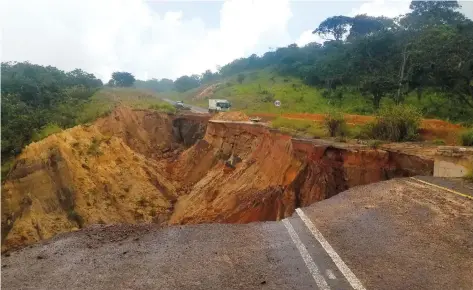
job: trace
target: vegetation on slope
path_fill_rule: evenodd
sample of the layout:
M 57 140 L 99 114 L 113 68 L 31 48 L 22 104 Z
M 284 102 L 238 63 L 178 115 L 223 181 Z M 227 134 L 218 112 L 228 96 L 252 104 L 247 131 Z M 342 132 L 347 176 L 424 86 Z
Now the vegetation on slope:
M 63 129 L 75 126 L 75 125 L 92 121 L 99 117 L 107 114 L 119 103 L 138 108 L 150 108 L 162 111 L 173 112 L 175 108 L 159 99 L 154 93 L 132 88 L 102 88 L 102 82 L 93 75 L 79 69 L 69 72 L 65 72 L 51 66 L 47 67 L 26 63 L 1 63 L 2 100 L 1 105 L 2 114 L 1 123 L 2 146 L 1 150 L 2 164 L 2 175 L 8 172 L 12 164 L 12 158 L 21 152 L 22 148 L 30 142 L 40 140 Z M 120 84 L 123 73 L 119 73 L 114 83 Z M 129 81 L 125 80 L 125 84 L 129 86 Z
M 268 52 L 261 56 L 253 55 L 233 61 L 214 73 L 207 71 L 201 75 L 184 76 L 175 80 L 173 90 L 182 94 L 170 94 L 176 98 L 191 96 L 190 92 L 200 86 L 212 83 L 222 83 L 215 96 L 231 99 L 237 109 L 275 111 L 271 101 L 279 98 L 282 102 L 282 111 L 303 112 L 320 112 L 335 107 L 347 112 L 366 114 L 374 114 L 383 103 L 410 104 L 420 109 L 425 117 L 433 117 L 469 123 L 473 122 L 473 26 L 473 22 L 460 13 L 458 1 L 412 1 L 410 13 L 393 18 L 358 15 L 354 17 L 340 16 L 329 17 L 313 31 L 328 40 L 324 44 L 314 43 L 301 47 L 294 44 Z M 161 88 L 159 80 L 149 82 L 156 89 Z

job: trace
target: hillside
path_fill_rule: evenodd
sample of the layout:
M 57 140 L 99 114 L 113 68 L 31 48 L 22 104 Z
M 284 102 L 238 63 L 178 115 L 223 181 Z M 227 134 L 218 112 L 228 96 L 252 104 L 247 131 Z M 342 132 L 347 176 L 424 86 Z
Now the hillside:
M 425 118 L 435 118 L 472 125 L 473 121 L 473 22 L 460 12 L 460 4 L 456 1 L 412 1 L 409 13 L 393 18 L 362 15 L 351 16 L 335 15 L 324 20 L 312 31 L 326 41 L 322 43 L 313 42 L 302 46 L 294 44 L 270 50 L 263 54 L 239 58 L 213 71 L 208 70 L 199 75 L 184 75 L 173 81 L 166 79 L 138 82 L 137 86 L 154 90 L 175 99 L 183 99 L 202 105 L 209 96 L 226 98 L 233 101 L 234 108 L 252 112 L 256 111 L 265 112 L 319 113 L 335 109 L 343 112 L 368 115 L 375 114 L 385 104 L 400 104 L 411 105 L 420 110 Z M 271 104 L 276 98 L 282 102 L 282 108 L 277 109 Z
M 228 99 L 232 104 L 232 110 L 242 110 L 248 113 L 326 113 L 332 110 L 337 110 L 349 114 L 374 115 L 378 111 L 372 106 L 372 102 L 369 98 L 365 98 L 356 88 L 347 86 L 339 89 L 340 96 L 336 98 L 331 96 L 328 90 L 308 85 L 298 78 L 279 74 L 273 67 L 265 69 L 249 71 L 239 74 L 244 76 L 240 84 L 238 75 L 222 79 L 216 83 L 203 85 L 185 92 L 170 92 L 160 93 L 160 95 L 175 100 L 183 100 L 187 103 L 207 108 L 209 98 L 215 98 Z M 425 97 L 419 99 L 415 93 L 410 93 L 405 97 L 404 104 L 413 106 L 419 109 L 425 118 L 438 118 L 450 121 L 465 121 L 469 123 L 468 119 L 451 119 L 458 106 L 453 101 L 445 98 L 440 94 L 434 91 L 425 92 Z M 393 99 L 388 96 L 381 98 L 380 106 L 395 104 Z M 281 100 L 281 107 L 274 107 L 274 100 Z M 473 110 L 466 107 L 461 109 L 473 115 Z

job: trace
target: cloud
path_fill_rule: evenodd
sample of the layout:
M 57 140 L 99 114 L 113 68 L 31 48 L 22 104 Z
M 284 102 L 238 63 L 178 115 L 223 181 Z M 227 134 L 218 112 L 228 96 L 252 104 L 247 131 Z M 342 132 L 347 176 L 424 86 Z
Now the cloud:
M 312 34 L 312 31 L 314 30 L 307 30 L 303 32 L 296 41 L 296 44 L 300 47 L 305 46 L 305 45 L 313 42 L 322 43 L 326 41 L 317 34 Z
M 125 70 L 133 73 L 139 78 L 174 78 L 184 74 L 200 73 L 207 69 L 211 69 L 252 53 L 264 52 L 270 46 L 286 45 L 290 40 L 287 30 L 287 23 L 292 16 L 288 0 L 275 1 L 267 0 L 230 0 L 222 3 L 219 28 L 209 29 L 202 18 L 188 18 L 180 11 L 169 11 L 159 14 L 151 9 L 145 0 L 103 0 L 99 1 L 87 0 L 64 1 L 60 0 L 24 0 L 3 2 L 0 22 L 3 28 L 2 61 L 27 61 L 44 65 L 51 65 L 68 71 L 78 67 L 95 74 L 106 81 L 114 70 Z
M 393 18 L 405 13 L 409 12 L 409 7 L 411 0 L 390 1 L 378 0 L 369 1 L 362 4 L 357 8 L 353 9 L 349 15 L 350 16 L 354 16 L 362 14 L 366 14 L 370 16 L 376 16 L 374 17 L 384 16 Z

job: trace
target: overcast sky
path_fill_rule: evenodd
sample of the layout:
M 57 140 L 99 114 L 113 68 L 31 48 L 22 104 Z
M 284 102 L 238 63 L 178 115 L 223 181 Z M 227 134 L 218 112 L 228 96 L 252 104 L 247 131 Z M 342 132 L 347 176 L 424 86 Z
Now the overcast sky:
M 175 78 L 185 74 L 201 73 L 207 69 L 215 69 L 217 65 L 223 65 L 235 59 L 256 53 L 260 55 L 270 49 L 296 43 L 301 45 L 320 40 L 310 32 L 323 20 L 329 16 L 365 14 L 376 16 L 384 15 L 392 17 L 408 12 L 409 1 L 300 1 L 274 0 L 185 1 L 98 0 L 97 0 L 0 0 L 2 4 L 0 9 L 2 61 L 28 61 L 38 64 L 55 66 L 64 70 L 79 68 L 92 73 L 107 82 L 112 72 L 117 70 L 132 72 L 138 79 L 161 78 Z M 464 1 L 462 10 L 468 17 L 473 18 L 473 2 Z

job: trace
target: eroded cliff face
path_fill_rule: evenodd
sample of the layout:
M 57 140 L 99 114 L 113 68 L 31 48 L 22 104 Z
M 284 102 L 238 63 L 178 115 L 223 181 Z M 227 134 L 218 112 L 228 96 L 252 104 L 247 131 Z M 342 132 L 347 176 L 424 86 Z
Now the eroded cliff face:
M 210 121 L 205 137 L 194 146 L 182 153 L 179 159 L 171 165 L 171 174 L 187 190 L 179 198 L 170 220 L 170 224 L 178 224 L 212 222 L 242 223 L 256 221 L 280 219 L 291 215 L 297 207 L 306 206 L 334 195 L 353 186 L 380 181 L 391 177 L 409 174 L 390 160 L 388 152 L 382 150 L 362 149 L 356 146 L 327 144 L 327 142 L 314 140 L 297 140 L 261 125 L 242 123 Z M 233 167 L 224 164 L 234 156 L 239 160 Z
M 295 209 L 332 196 L 350 187 L 375 182 L 396 176 L 415 174 L 429 169 L 429 161 L 420 162 L 419 168 L 402 168 L 408 161 L 395 158 L 386 151 L 331 143 L 320 140 L 298 140 L 262 125 L 243 122 L 208 121 L 209 116 L 172 116 L 145 110 L 133 110 L 121 107 L 105 118 L 100 119 L 90 126 L 79 126 L 51 136 L 24 149 L 2 187 L 2 250 L 52 237 L 59 233 L 70 231 L 95 223 L 132 223 L 151 222 L 164 225 L 211 222 L 240 223 L 280 219 L 291 215 Z
M 164 162 L 175 157 L 185 148 L 173 134 L 173 130 L 183 130 L 188 124 L 179 124 L 182 128 L 173 127 L 173 118 L 167 115 L 149 111 L 139 111 L 121 107 L 105 118 L 99 120 L 90 126 L 78 126 L 29 145 L 18 158 L 13 169 L 2 186 L 2 248 L 7 248 L 18 245 L 26 244 L 51 237 L 59 233 L 70 231 L 95 223 L 133 223 L 146 222 L 165 223 L 169 218 L 177 198 L 175 183 L 164 176 L 165 168 Z M 189 141 L 203 138 L 197 132 Z M 200 131 L 205 131 L 206 123 L 202 121 Z

